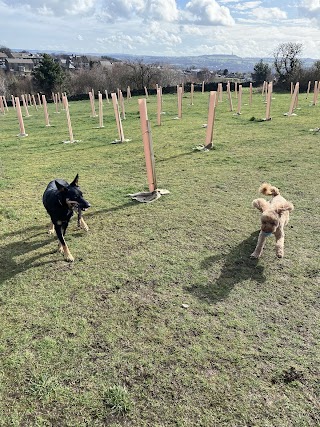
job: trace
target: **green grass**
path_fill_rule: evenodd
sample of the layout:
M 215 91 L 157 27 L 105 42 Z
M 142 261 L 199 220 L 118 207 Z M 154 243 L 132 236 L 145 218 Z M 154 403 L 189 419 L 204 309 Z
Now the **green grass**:
M 290 94 L 274 94 L 271 110 L 272 121 L 262 123 L 266 107 L 260 94 L 254 94 L 252 106 L 243 105 L 240 117 L 230 112 L 226 98 L 217 107 L 214 131 L 214 151 L 197 152 L 192 149 L 205 141 L 208 101 L 208 93 L 195 93 L 192 107 L 188 93 L 183 98 L 182 120 L 173 120 L 177 115 L 176 95 L 164 95 L 162 125 L 157 126 L 155 97 L 150 96 L 147 104 L 153 139 L 158 186 L 171 192 L 150 205 L 131 201 L 127 194 L 147 190 L 147 183 L 137 99 L 126 102 L 126 119 L 123 123 L 125 137 L 132 140 L 121 144 L 111 144 L 118 136 L 111 102 L 104 109 L 104 128 L 97 130 L 98 118 L 92 118 L 89 100 L 69 103 L 75 144 L 63 144 L 69 137 L 65 113 L 56 114 L 53 104 L 48 104 L 51 127 L 46 127 L 42 109 L 30 111 L 31 117 L 25 118 L 26 138 L 17 137 L 19 125 L 13 108 L 0 118 L 0 251 L 0 314 L 1 328 L 0 351 L 0 426 L 140 427 L 189 426 L 272 427 L 300 427 L 320 425 L 319 337 L 319 153 L 320 133 L 309 131 L 319 126 L 319 109 L 301 94 L 297 116 L 285 117 L 290 105 Z M 50 221 L 40 201 L 47 183 L 54 178 L 72 180 L 78 172 L 83 193 L 93 206 L 84 214 L 91 231 L 78 231 L 74 219 L 69 227 L 66 239 L 76 262 L 68 264 L 57 251 L 57 241 L 46 233 Z M 248 258 L 256 245 L 259 226 L 259 212 L 250 206 L 262 181 L 275 184 L 295 207 L 286 230 L 285 257 L 277 260 L 273 238 L 269 238 L 262 258 L 258 261 Z M 247 103 L 248 93 L 244 90 L 243 103 Z

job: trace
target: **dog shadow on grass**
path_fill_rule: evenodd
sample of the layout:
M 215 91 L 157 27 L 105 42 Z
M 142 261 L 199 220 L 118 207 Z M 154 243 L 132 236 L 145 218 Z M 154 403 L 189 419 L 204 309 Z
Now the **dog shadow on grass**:
M 57 252 L 58 242 L 56 235 L 50 236 L 48 232 L 50 220 L 48 216 L 48 222 L 37 225 L 33 225 L 20 230 L 10 231 L 1 235 L 0 239 L 0 284 L 25 271 L 31 268 L 36 268 L 47 264 L 51 264 L 64 260 L 58 252 L 55 260 L 48 260 L 44 258 Z M 130 201 L 121 205 L 110 208 L 95 210 L 84 215 L 84 219 L 104 214 L 111 213 L 128 207 L 135 206 L 134 202 Z M 76 238 L 81 237 L 81 233 L 76 229 L 76 218 L 73 218 L 68 228 L 67 235 L 71 235 Z M 41 249 L 48 245 L 49 250 L 45 251 Z M 5 242 L 8 238 L 9 242 Z M 2 246 L 1 241 L 4 241 Z
M 43 237 L 44 232 L 35 234 L 30 237 L 25 236 L 18 240 L 9 243 L 1 248 L 0 265 L 0 284 L 20 273 L 32 268 L 38 267 L 53 262 L 51 261 L 44 261 L 43 258 L 53 253 L 53 250 L 44 252 L 40 250 L 45 246 L 52 243 L 52 239 L 47 239 Z
M 226 299 L 235 285 L 246 280 L 251 280 L 260 283 L 264 283 L 266 279 L 264 275 L 264 267 L 259 264 L 259 260 L 249 258 L 255 247 L 258 237 L 259 231 L 256 231 L 238 245 L 232 248 L 229 253 L 209 257 L 203 260 L 201 264 L 202 268 L 208 271 L 209 281 L 205 283 L 187 289 L 197 297 L 211 303 L 217 302 Z M 222 261 L 222 269 L 220 267 Z

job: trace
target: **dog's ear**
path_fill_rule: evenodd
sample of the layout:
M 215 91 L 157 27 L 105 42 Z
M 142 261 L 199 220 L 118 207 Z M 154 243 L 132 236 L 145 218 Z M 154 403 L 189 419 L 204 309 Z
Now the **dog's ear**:
M 71 186 L 78 186 L 79 176 L 79 175 L 78 173 L 70 185 Z
M 59 192 L 65 191 L 67 188 L 56 180 L 55 179 L 55 184 Z
M 252 206 L 256 208 L 262 212 L 270 208 L 270 204 L 264 199 L 263 198 L 259 198 L 254 200 L 253 199 Z
M 284 212 L 286 211 L 290 211 L 294 210 L 294 207 L 292 203 L 287 201 L 282 204 L 276 207 L 275 211 L 280 215 Z

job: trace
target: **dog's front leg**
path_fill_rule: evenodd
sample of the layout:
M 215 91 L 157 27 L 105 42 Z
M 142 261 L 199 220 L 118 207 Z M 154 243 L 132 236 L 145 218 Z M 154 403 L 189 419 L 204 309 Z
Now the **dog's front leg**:
M 50 234 L 50 235 L 54 233 L 55 229 L 53 222 L 52 221 L 48 230 L 48 234 Z
M 252 258 L 257 258 L 261 257 L 265 243 L 266 239 L 266 236 L 261 230 L 258 237 L 258 241 L 256 247 L 254 251 L 251 255 Z
M 59 240 L 59 250 L 64 256 L 66 260 L 67 261 L 72 262 L 75 260 L 74 259 L 65 241 L 64 237 L 65 231 L 65 227 L 63 230 L 61 224 L 54 224 L 55 226 L 56 233 Z
M 278 258 L 282 258 L 284 255 L 284 237 L 285 237 L 283 228 L 281 228 L 279 227 L 276 231 L 275 235 L 276 241 L 276 254 Z
M 89 227 L 88 226 L 84 220 L 82 216 L 80 219 L 80 228 L 82 228 L 86 231 L 89 231 Z

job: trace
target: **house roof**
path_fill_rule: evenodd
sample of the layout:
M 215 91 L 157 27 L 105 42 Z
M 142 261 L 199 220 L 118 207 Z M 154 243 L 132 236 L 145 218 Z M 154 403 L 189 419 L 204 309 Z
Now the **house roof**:
M 7 58 L 7 56 L 4 52 L 0 52 L 0 58 Z
M 6 62 L 10 64 L 32 64 L 32 65 L 34 64 L 32 60 L 30 59 L 24 59 L 10 58 L 6 58 Z

